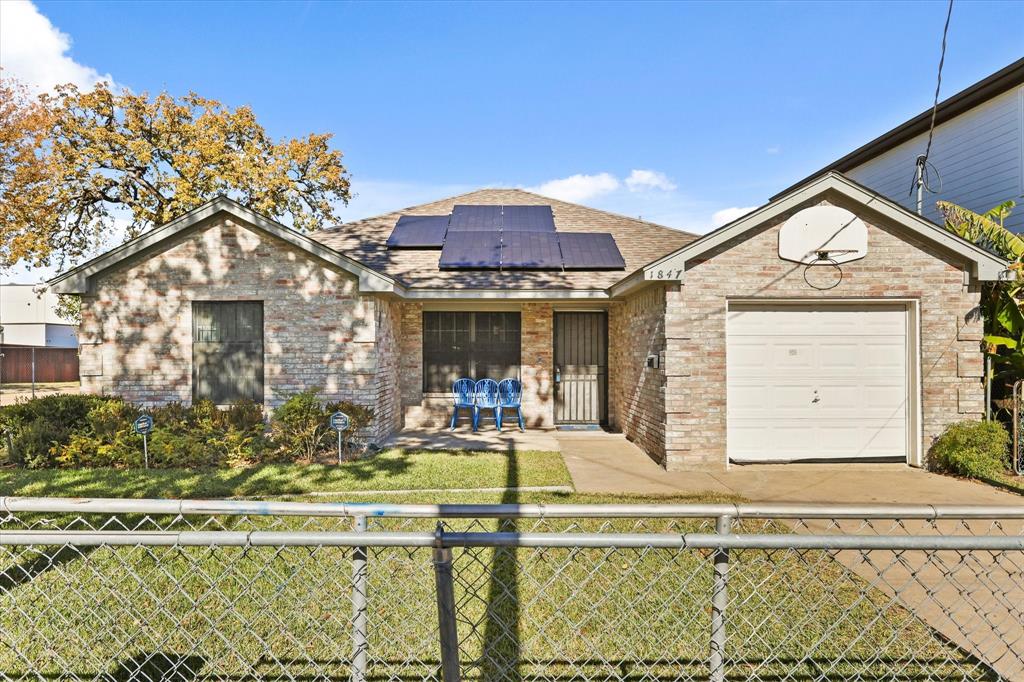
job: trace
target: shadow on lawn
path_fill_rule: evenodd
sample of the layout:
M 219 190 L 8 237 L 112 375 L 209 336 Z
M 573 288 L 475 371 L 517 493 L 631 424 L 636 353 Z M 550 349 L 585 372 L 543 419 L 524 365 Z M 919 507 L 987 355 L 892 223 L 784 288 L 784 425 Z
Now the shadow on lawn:
M 125 661 L 119 663 L 110 680 L 118 682 L 140 681 L 151 682 L 191 682 L 198 679 L 207 661 L 202 656 L 194 655 L 185 656 L 177 654 L 158 651 L 138 654 Z
M 47 572 L 58 567 L 84 557 L 96 548 L 92 547 L 82 547 L 62 546 L 51 552 L 39 551 L 37 556 L 30 558 L 26 558 L 27 550 L 23 553 L 19 561 L 12 565 L 3 567 L 0 571 L 0 594 L 6 594 L 18 587 L 28 583 Z
M 520 625 L 519 581 L 517 549 L 513 547 L 497 547 L 493 550 L 486 606 L 481 665 L 481 680 L 505 680 L 509 682 L 517 682 L 522 679 L 521 668 L 522 660 Z M 519 477 L 516 451 L 514 445 L 510 444 L 506 448 L 507 460 L 506 489 L 501 503 L 514 504 L 519 502 Z M 518 521 L 514 518 L 499 520 L 498 532 L 519 533 Z

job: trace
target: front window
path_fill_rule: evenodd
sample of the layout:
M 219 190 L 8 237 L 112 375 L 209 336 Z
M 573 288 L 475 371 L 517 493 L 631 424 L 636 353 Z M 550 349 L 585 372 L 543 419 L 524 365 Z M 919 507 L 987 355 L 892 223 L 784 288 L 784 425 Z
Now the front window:
M 208 399 L 219 405 L 231 404 L 246 399 L 259 403 L 263 403 L 263 303 L 258 301 L 209 301 L 193 303 L 193 400 Z
M 454 381 L 466 377 L 476 380 L 490 378 L 499 381 L 505 378 L 519 378 L 521 321 L 519 312 L 431 312 L 423 312 L 423 387 L 425 392 L 449 392 Z

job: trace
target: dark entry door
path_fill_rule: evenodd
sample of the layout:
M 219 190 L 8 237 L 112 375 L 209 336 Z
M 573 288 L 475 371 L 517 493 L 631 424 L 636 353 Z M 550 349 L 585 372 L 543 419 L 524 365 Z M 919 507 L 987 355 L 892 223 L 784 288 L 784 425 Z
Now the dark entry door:
M 605 312 L 555 312 L 554 318 L 555 410 L 555 422 L 562 424 L 598 424 L 606 421 L 607 411 L 607 320 Z

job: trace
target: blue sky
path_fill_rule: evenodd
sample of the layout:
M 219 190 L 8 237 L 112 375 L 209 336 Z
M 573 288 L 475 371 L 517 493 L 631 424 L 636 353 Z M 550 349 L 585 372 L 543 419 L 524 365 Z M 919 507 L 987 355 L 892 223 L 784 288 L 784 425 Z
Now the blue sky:
M 135 91 L 197 92 L 233 105 L 249 104 L 274 137 L 329 131 L 345 154 L 358 196 L 340 213 L 349 220 L 484 186 L 536 187 L 584 203 L 699 232 L 709 230 L 731 210 L 758 205 L 779 190 L 931 105 L 946 3 L 646 3 L 356 4 L 316 2 L 276 3 L 165 3 L 37 2 L 35 9 L 66 37 L 67 50 L 49 47 L 48 39 L 25 40 L 27 51 L 58 51 L 53 73 L 104 74 Z M 954 6 L 942 94 L 948 96 L 1020 57 L 1024 49 L 1024 2 L 959 2 Z M 23 63 L 40 81 L 48 77 L 48 56 L 0 54 L 9 71 Z

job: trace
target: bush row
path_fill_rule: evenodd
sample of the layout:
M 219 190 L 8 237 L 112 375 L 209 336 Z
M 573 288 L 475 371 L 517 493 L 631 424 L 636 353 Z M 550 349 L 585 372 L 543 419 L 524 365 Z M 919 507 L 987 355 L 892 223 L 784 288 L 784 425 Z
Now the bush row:
M 149 466 L 156 468 L 198 468 L 247 465 L 268 462 L 312 461 L 333 450 L 336 436 L 328 427 L 328 416 L 339 409 L 351 417 L 350 429 L 343 433 L 346 455 L 351 457 L 361 431 L 372 423 L 374 413 L 369 408 L 346 402 L 323 403 L 315 389 L 287 396 L 266 422 L 261 405 L 246 400 L 222 410 L 206 399 L 188 406 L 174 402 L 145 410 L 153 419 L 153 430 L 148 436 Z M 133 432 L 132 424 L 144 409 L 120 398 L 85 395 L 60 394 L 43 397 L 0 408 L 0 454 L 7 463 L 28 468 L 139 467 L 143 465 L 142 437 Z

